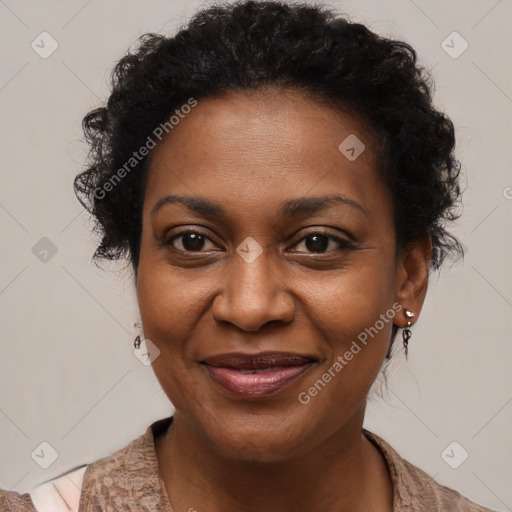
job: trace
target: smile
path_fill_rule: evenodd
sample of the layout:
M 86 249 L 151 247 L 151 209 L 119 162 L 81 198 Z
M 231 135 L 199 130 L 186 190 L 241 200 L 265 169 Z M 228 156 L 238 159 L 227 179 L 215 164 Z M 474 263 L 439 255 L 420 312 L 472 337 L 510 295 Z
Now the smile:
M 305 372 L 315 364 L 317 360 L 309 357 L 290 353 L 267 352 L 253 355 L 247 354 L 227 354 L 208 358 L 202 362 L 212 380 L 225 392 L 232 396 L 240 398 L 259 398 L 277 394 L 294 384 Z

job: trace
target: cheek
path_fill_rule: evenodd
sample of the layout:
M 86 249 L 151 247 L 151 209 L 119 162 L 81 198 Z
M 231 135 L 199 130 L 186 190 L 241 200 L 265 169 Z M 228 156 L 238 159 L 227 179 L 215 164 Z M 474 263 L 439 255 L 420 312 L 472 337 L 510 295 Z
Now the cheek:
M 220 278 L 219 270 L 212 268 L 205 279 L 204 272 L 201 268 L 182 268 L 171 265 L 167 259 L 165 251 L 153 249 L 147 235 L 143 236 L 143 240 L 138 270 L 137 291 L 137 297 L 141 314 L 145 326 L 144 333 L 149 338 L 154 337 L 156 344 L 165 344 L 166 349 L 179 349 L 180 341 L 187 337 L 188 332 L 191 327 L 203 313 L 205 299 L 215 280 Z
M 342 365 L 330 370 L 336 374 L 336 379 L 345 390 L 359 386 L 369 388 L 380 370 L 389 346 L 393 322 L 396 312 L 397 304 L 394 309 L 394 277 L 392 260 L 368 255 L 366 264 L 357 265 L 346 271 L 341 271 L 333 278 L 310 282 L 302 297 L 309 297 L 307 308 L 309 319 L 325 342 L 326 358 L 322 371 L 328 371 L 336 361 Z
M 361 331 L 375 323 L 392 305 L 395 294 L 394 285 L 394 273 L 393 260 L 381 252 L 377 251 L 358 255 L 353 264 L 325 278 L 308 281 L 307 287 L 303 291 L 303 296 L 309 299 L 308 308 L 312 311 L 318 327 L 324 326 L 326 332 L 332 331 L 332 336 L 347 340 L 351 337 L 356 337 Z
M 144 335 L 158 347 L 160 354 L 152 363 L 153 370 L 163 389 L 175 406 L 179 406 L 180 400 L 190 385 L 189 380 L 193 377 L 188 369 L 191 359 L 184 352 L 187 346 L 186 341 L 201 315 L 202 298 L 207 290 L 207 284 L 189 277 L 185 278 L 183 271 L 157 259 L 148 250 L 146 254 L 143 248 L 139 264 L 137 284 L 137 297 L 144 329 Z

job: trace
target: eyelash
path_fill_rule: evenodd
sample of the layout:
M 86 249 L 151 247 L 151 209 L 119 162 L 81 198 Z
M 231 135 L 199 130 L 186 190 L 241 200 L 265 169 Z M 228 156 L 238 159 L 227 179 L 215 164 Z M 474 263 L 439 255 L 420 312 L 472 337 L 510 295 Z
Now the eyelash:
M 336 242 L 340 245 L 339 251 L 355 249 L 355 245 L 347 239 L 341 238 L 324 231 L 316 231 L 307 234 L 297 241 L 295 245 L 297 245 L 310 237 L 317 235 L 322 235 Z M 206 234 L 196 230 L 187 230 L 176 234 L 171 237 L 164 240 L 161 245 L 164 246 L 168 246 L 182 253 L 189 254 L 200 254 L 204 251 L 189 251 L 177 249 L 172 245 L 173 241 L 188 234 L 197 234 L 214 243 Z M 321 255 L 329 253 L 333 251 L 326 251 L 322 253 L 318 253 L 310 252 L 310 254 L 316 254 Z

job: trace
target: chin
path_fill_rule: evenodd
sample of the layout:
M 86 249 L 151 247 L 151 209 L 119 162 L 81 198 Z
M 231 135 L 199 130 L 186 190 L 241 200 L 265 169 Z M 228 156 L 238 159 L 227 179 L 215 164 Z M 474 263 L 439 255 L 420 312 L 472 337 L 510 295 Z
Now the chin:
M 279 462 L 287 460 L 297 455 L 300 450 L 304 448 L 306 440 L 292 437 L 281 432 L 275 433 L 273 436 L 263 435 L 256 436 L 247 432 L 236 432 L 233 437 L 229 436 L 225 436 L 212 439 L 218 450 L 222 452 L 224 456 L 240 461 L 250 462 L 271 463 Z
M 289 411 L 282 411 L 278 414 L 274 414 L 270 411 L 255 410 L 250 413 L 242 410 L 223 413 L 217 409 L 214 422 L 207 416 L 202 416 L 197 423 L 202 431 L 203 436 L 207 437 L 213 448 L 228 457 L 242 461 L 265 462 L 276 462 L 288 459 L 308 450 L 309 442 L 315 434 L 315 429 L 310 419 L 302 417 Z M 307 414 L 309 418 L 314 417 Z

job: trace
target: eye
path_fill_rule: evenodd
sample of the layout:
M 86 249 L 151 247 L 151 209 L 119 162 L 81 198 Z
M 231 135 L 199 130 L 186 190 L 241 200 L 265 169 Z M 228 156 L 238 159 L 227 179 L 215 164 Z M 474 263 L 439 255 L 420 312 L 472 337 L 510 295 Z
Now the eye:
M 208 251 L 217 247 L 206 234 L 196 231 L 188 230 L 174 235 L 165 241 L 164 244 L 182 252 L 188 253 Z M 337 249 L 331 247 L 338 245 L 338 250 L 342 251 L 355 247 L 349 240 L 324 232 L 314 232 L 307 235 L 298 242 L 295 247 L 304 244 L 306 252 L 321 253 L 331 252 Z M 209 249 L 205 246 L 209 241 L 213 247 Z M 299 250 L 294 252 L 304 252 Z
M 180 233 L 173 236 L 166 241 L 166 245 L 169 245 L 178 250 L 184 252 L 202 252 L 207 241 L 209 241 L 214 245 L 208 237 L 204 234 L 200 232 L 196 231 L 184 231 Z M 178 244 L 174 242 L 179 241 Z
M 310 233 L 301 239 L 296 246 L 303 244 L 308 252 L 318 253 L 333 252 L 327 249 L 333 245 L 338 245 L 338 250 L 345 250 L 353 248 L 355 247 L 349 240 L 341 238 L 325 232 L 317 232 L 313 233 Z M 302 251 L 291 251 L 294 252 L 304 252 Z

